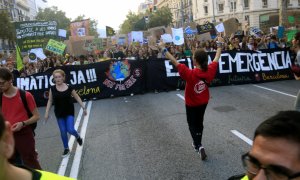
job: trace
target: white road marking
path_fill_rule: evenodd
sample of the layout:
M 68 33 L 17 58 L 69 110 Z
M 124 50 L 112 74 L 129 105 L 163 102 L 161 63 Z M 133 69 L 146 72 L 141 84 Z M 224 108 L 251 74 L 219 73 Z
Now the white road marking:
M 292 97 L 296 98 L 296 96 L 294 95 L 289 94 L 279 91 L 268 88 L 261 86 L 257 85 L 253 85 L 253 86 L 263 89 L 267 90 L 281 94 Z
M 61 163 L 57 172 L 57 174 L 64 176 L 65 174 L 68 163 L 70 156 L 70 155 L 62 159 Z M 80 124 L 81 118 L 83 114 L 83 111 L 81 107 L 80 109 L 74 126 L 75 130 L 77 130 Z M 71 151 L 75 140 L 75 137 L 73 136 L 71 136 L 68 143 L 68 144 Z M 85 107 L 85 103 L 84 101 L 84 105 Z
M 73 163 L 71 168 L 70 177 L 77 179 L 78 174 L 79 170 L 80 164 L 82 153 L 83 147 L 85 140 L 86 131 L 89 119 L 91 107 L 92 107 L 92 101 L 89 101 L 87 107 L 87 114 L 84 118 L 82 126 L 80 133 L 80 134 L 82 138 L 83 142 L 82 146 L 77 145 L 76 152 L 74 158 Z
M 177 96 L 181 98 L 183 100 L 185 100 L 184 96 L 180 95 L 182 94 L 177 94 Z
M 252 140 L 247 137 L 236 130 L 231 130 L 231 132 L 244 141 L 251 146 L 252 146 L 253 142 Z M 184 96 L 180 95 L 182 94 L 177 94 L 177 96 L 184 100 L 185 100 Z
M 244 141 L 251 146 L 252 146 L 253 142 L 252 140 L 247 137 L 236 130 L 231 130 L 231 132 Z

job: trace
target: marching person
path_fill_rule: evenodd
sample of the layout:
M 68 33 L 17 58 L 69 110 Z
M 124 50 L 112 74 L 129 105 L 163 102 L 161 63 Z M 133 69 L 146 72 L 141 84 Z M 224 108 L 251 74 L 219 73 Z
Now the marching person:
M 27 166 L 31 168 L 38 169 L 42 169 L 38 161 L 38 155 L 35 149 L 35 142 L 33 130 L 30 125 L 35 123 L 39 120 L 40 116 L 34 99 L 31 93 L 25 91 L 25 96 L 28 107 L 23 104 L 21 96 L 21 91 L 17 87 L 13 86 L 13 76 L 9 69 L 5 68 L 0 68 L 0 90 L 2 93 L 1 108 L 3 115 L 8 122 L 12 125 L 12 129 L 14 137 L 15 145 L 15 151 L 14 156 L 12 156 L 11 162 L 16 163 L 22 163 Z M 27 108 L 31 112 L 32 116 L 30 118 L 26 109 Z M 21 161 L 22 162 L 16 162 Z
M 0 112 L 0 179 L 3 180 L 40 180 L 72 180 L 72 178 L 65 177 L 49 172 L 38 170 L 33 169 L 25 166 L 15 166 L 9 163 L 8 159 L 11 158 L 14 152 L 15 146 L 14 136 L 12 130 L 13 128 L 8 121 L 5 121 L 4 118 Z
M 83 109 L 84 115 L 88 114 L 81 99 L 74 89 L 69 85 L 65 83 L 66 76 L 64 70 L 58 69 L 53 72 L 53 78 L 56 84 L 50 88 L 49 93 L 49 97 L 46 109 L 45 116 L 45 120 L 47 121 L 49 117 L 49 111 L 53 102 L 54 106 L 54 110 L 58 125 L 60 130 L 62 142 L 63 142 L 64 150 L 62 156 L 64 157 L 68 156 L 70 152 L 68 144 L 68 137 L 67 133 L 68 133 L 74 136 L 81 147 L 82 143 L 82 139 L 78 133 L 74 128 L 74 107 L 72 95 Z
M 159 45 L 163 52 L 166 56 L 166 58 L 170 59 L 172 64 L 177 67 L 180 77 L 186 81 L 185 94 L 186 113 L 189 129 L 193 140 L 193 144 L 195 151 L 199 153 L 203 161 L 207 158 L 202 142 L 203 126 L 203 122 L 205 110 L 209 100 L 209 92 L 208 85 L 215 77 L 218 66 L 218 62 L 221 54 L 222 46 L 224 44 L 224 40 L 222 37 L 218 37 L 217 46 L 217 51 L 214 59 L 212 63 L 208 65 L 208 54 L 203 49 L 199 49 L 194 52 L 193 59 L 194 66 L 197 68 L 190 69 L 183 64 L 178 63 L 176 59 L 171 55 L 165 47 L 164 43 L 162 41 Z

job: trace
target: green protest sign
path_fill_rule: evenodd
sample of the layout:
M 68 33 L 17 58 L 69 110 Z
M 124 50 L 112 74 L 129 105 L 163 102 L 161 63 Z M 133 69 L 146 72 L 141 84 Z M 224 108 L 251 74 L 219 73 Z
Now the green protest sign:
M 56 41 L 52 39 L 50 39 L 46 47 L 46 50 L 48 50 L 57 54 L 62 55 L 66 47 L 66 44 L 65 44 L 61 42 Z
M 291 23 L 295 23 L 295 19 L 294 16 L 288 16 L 288 22 Z
M 15 22 L 17 44 L 22 52 L 27 51 L 31 49 L 38 48 L 43 48 L 46 46 L 48 39 L 52 38 L 52 39 L 57 37 L 57 22 L 55 21 L 23 21 L 21 22 Z
M 288 42 L 292 41 L 292 40 L 297 32 L 299 31 L 296 30 L 291 30 L 286 33 L 287 39 Z

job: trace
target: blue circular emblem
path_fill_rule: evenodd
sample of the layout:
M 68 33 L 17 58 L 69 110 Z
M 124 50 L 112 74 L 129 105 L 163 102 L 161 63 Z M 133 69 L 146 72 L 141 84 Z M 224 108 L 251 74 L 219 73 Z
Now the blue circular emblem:
M 180 36 L 175 36 L 175 40 L 177 41 L 180 40 Z

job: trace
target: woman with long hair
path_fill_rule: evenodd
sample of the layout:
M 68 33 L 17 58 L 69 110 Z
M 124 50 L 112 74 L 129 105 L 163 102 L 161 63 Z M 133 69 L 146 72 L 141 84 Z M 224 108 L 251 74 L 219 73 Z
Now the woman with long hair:
M 208 65 L 208 56 L 207 52 L 203 49 L 196 50 L 193 54 L 193 61 L 195 68 L 190 70 L 186 65 L 178 63 L 176 59 L 169 53 L 162 42 L 159 45 L 162 51 L 175 67 L 177 67 L 180 77 L 186 81 L 185 94 L 186 113 L 189 129 L 193 140 L 193 144 L 195 151 L 199 153 L 203 161 L 207 158 L 204 148 L 202 144 L 203 124 L 204 114 L 210 97 L 209 92 L 208 85 L 214 78 L 216 74 L 218 66 L 218 62 L 220 57 L 224 40 L 222 37 L 218 37 L 217 46 L 217 50 L 216 55 L 212 63 Z
M 67 133 L 68 133 L 74 136 L 81 147 L 82 143 L 82 139 L 78 133 L 74 128 L 74 107 L 72 95 L 83 109 L 84 115 L 88 114 L 81 99 L 74 89 L 69 85 L 65 83 L 66 76 L 64 70 L 58 69 L 53 72 L 53 78 L 56 84 L 50 88 L 48 101 L 45 114 L 45 120 L 47 121 L 49 117 L 49 110 L 54 102 L 54 111 L 60 131 L 63 144 L 64 148 L 63 157 L 67 156 L 70 152 L 68 144 L 68 137 Z

